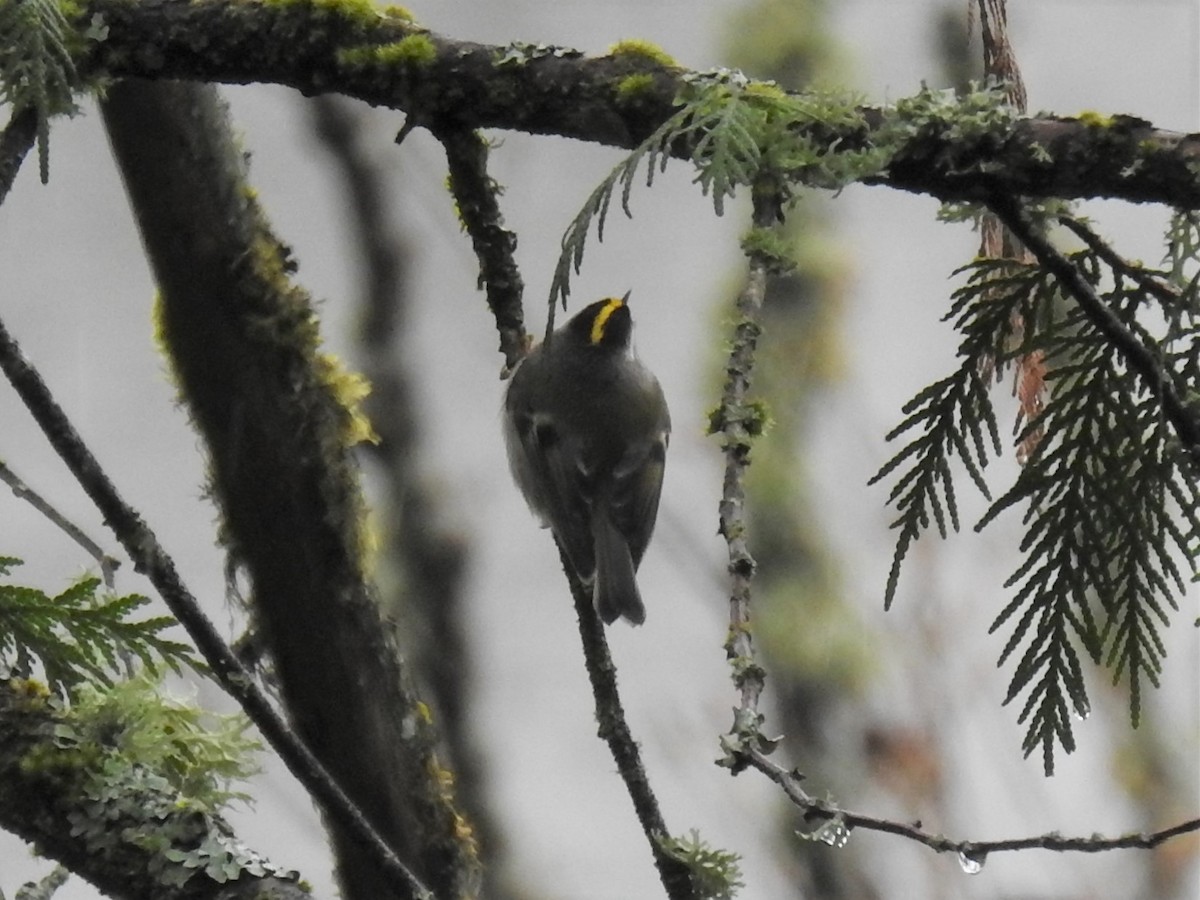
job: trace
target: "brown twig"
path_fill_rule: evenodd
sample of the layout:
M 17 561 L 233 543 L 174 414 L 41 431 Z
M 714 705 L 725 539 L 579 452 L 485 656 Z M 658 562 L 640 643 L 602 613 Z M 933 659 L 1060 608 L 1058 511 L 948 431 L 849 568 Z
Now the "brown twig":
M 53 524 L 61 530 L 95 560 L 100 569 L 103 582 L 108 589 L 112 590 L 114 586 L 114 572 L 120 566 L 120 561 L 110 556 L 82 530 L 27 484 L 1 460 L 0 462 L 0 480 L 8 485 L 16 497 L 27 502 Z
M 1200 832 L 1200 818 L 1185 821 L 1165 829 L 1149 833 L 1130 833 L 1115 837 L 1096 835 L 1085 837 L 1068 837 L 1055 832 L 1035 836 L 987 841 L 973 841 L 956 839 L 924 830 L 920 822 L 904 823 L 842 809 L 827 801 L 817 800 L 802 789 L 798 773 L 786 769 L 768 758 L 759 750 L 751 749 L 746 756 L 747 762 L 781 787 L 789 798 L 804 811 L 806 818 L 830 821 L 839 820 L 846 829 L 870 830 L 893 834 L 913 840 L 939 852 L 957 852 L 967 860 L 979 863 L 989 854 L 997 852 L 1040 849 L 1062 852 L 1096 853 L 1120 849 L 1153 849 L 1169 839 L 1193 832 Z
M 634 806 L 637 817 L 650 846 L 663 885 L 670 900 L 695 900 L 697 894 L 688 868 L 665 852 L 661 843 L 669 834 L 640 757 L 639 748 L 630 731 L 622 706 L 616 680 L 616 670 L 609 652 L 603 626 L 594 608 L 591 591 L 585 588 L 574 573 L 574 568 L 560 546 L 560 555 L 574 601 L 587 670 L 593 693 L 599 736 L 607 743 Z

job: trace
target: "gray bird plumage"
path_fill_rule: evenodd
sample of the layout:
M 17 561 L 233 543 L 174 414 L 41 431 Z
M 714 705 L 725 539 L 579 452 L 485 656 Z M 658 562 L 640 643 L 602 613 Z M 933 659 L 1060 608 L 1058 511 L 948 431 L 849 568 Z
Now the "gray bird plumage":
M 549 341 L 535 348 L 516 369 L 506 395 L 504 422 L 509 461 L 513 476 L 533 511 L 555 535 L 579 577 L 592 586 L 596 610 L 606 624 L 622 616 L 635 625 L 644 622 L 645 609 L 634 577 L 655 526 L 670 430 L 670 416 L 658 379 L 630 353 L 631 319 L 626 297 L 594 302 L 553 333 Z

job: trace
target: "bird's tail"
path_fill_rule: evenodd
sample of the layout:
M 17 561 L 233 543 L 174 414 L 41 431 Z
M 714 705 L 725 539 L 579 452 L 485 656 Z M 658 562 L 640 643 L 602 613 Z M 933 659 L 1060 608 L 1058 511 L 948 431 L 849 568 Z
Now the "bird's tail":
M 603 621 L 609 625 L 622 616 L 632 624 L 639 625 L 645 621 L 645 609 L 636 581 L 633 561 L 628 544 L 603 511 L 599 511 L 593 516 L 592 527 L 595 551 L 595 579 L 593 590 L 595 608 Z

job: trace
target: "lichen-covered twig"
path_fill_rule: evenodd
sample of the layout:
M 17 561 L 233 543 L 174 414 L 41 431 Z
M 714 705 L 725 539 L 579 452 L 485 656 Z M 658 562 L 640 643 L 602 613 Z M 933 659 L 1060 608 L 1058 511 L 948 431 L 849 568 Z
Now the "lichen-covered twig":
M 499 46 L 456 40 L 427 30 L 390 10 L 381 12 L 366 4 L 249 3 L 177 0 L 135 4 L 119 0 L 90 0 L 80 5 L 80 21 L 103 20 L 106 33 L 79 62 L 81 77 L 142 78 L 235 83 L 261 82 L 289 85 L 308 95 L 335 92 L 466 130 L 493 128 L 563 136 L 613 146 L 633 148 L 672 115 L 689 70 L 642 55 L 588 56 L 568 48 L 515 43 Z M 1162 130 L 1133 117 L 1075 118 L 1043 116 L 1022 119 L 967 141 L 955 125 L 922 128 L 897 148 L 888 164 L 868 182 L 951 200 L 980 200 L 990 188 L 1027 196 L 1111 197 L 1200 209 L 1200 181 L 1193 168 L 1200 155 L 1200 137 Z M 873 141 L 886 116 L 878 109 L 863 109 L 865 124 L 833 129 L 817 122 L 824 146 L 860 147 Z M 616 86 L 635 75 L 645 87 L 631 103 Z M 687 146 L 671 151 L 688 156 Z
M 763 717 L 757 708 L 765 683 L 765 671 L 757 660 L 751 629 L 751 583 L 756 565 L 748 547 L 744 481 L 753 437 L 762 432 L 763 410 L 752 403 L 749 395 L 768 275 L 780 261 L 762 245 L 749 247 L 749 274 L 736 303 L 737 315 L 720 406 L 710 427 L 720 436 L 725 462 L 723 490 L 719 508 L 719 531 L 727 541 L 730 584 L 730 626 L 725 648 L 733 668 L 733 677 L 740 696 L 732 731 L 722 739 L 727 756 L 721 761 L 736 772 L 745 767 L 745 753 L 754 748 L 771 749 L 772 744 L 759 732 Z M 779 216 L 780 198 L 777 184 L 765 175 L 753 187 L 753 224 L 760 234 L 774 225 Z

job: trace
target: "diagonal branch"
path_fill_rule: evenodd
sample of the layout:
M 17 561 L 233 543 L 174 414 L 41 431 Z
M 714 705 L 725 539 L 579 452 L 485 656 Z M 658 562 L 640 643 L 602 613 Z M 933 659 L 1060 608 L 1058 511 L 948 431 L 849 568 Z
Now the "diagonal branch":
M 1034 255 L 1041 266 L 1054 275 L 1066 293 L 1073 297 L 1092 324 L 1106 337 L 1128 366 L 1142 377 L 1148 391 L 1159 400 L 1165 415 L 1182 443 L 1194 460 L 1200 461 L 1200 421 L 1184 402 L 1179 388 L 1171 374 L 1163 367 L 1153 351 L 1137 338 L 1103 302 L 1077 268 L 1036 229 L 1018 201 L 1010 197 L 994 196 L 987 205 Z
M 17 498 L 24 500 L 64 533 L 94 559 L 100 569 L 103 582 L 108 589 L 112 590 L 114 586 L 114 574 L 121 562 L 110 556 L 78 526 L 72 522 L 0 460 L 0 481 L 6 483 Z
M 401 897 L 432 898 L 415 876 L 403 865 L 321 763 L 287 725 L 207 617 L 180 578 L 173 561 L 140 516 L 122 498 L 50 392 L 39 373 L 25 357 L 2 321 L 0 321 L 0 367 L 54 448 L 103 515 L 104 519 L 133 561 L 136 570 L 148 578 L 194 642 L 222 687 L 237 701 L 290 770 L 341 826 L 353 833 L 369 849 Z
M 648 840 L 660 878 L 670 900 L 699 900 L 688 869 L 664 850 L 662 842 L 669 834 L 640 757 L 640 752 L 627 723 L 617 687 L 616 670 L 610 655 L 603 627 L 595 610 L 592 595 L 579 581 L 569 560 L 560 547 L 560 553 L 575 605 L 587 671 L 593 692 L 599 735 L 608 745 L 633 803 L 637 817 Z
M 1128 277 L 1161 302 L 1173 305 L 1179 303 L 1181 296 L 1180 291 L 1163 280 L 1155 273 L 1140 265 L 1130 262 L 1116 252 L 1081 220 L 1072 216 L 1062 215 L 1057 218 L 1058 223 L 1070 230 L 1118 274 Z

